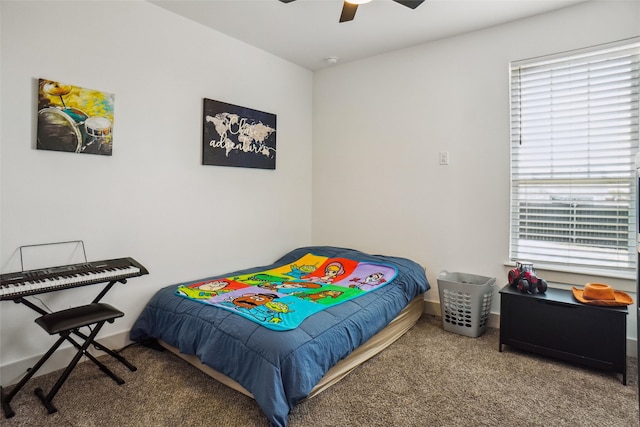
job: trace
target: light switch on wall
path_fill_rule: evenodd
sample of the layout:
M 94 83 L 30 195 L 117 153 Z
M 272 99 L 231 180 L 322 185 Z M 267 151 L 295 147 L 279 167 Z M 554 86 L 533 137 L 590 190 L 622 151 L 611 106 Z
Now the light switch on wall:
M 439 154 L 439 164 L 442 165 L 448 165 L 449 163 L 449 155 L 448 151 L 440 151 Z

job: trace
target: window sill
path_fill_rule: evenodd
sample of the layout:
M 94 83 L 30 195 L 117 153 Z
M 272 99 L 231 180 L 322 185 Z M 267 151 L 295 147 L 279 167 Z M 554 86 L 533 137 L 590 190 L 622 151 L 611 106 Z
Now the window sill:
M 636 293 L 636 278 L 633 273 L 619 272 L 613 272 L 594 269 L 593 270 L 585 269 L 579 272 L 570 267 L 563 268 L 563 267 L 554 265 L 534 264 L 534 268 L 538 276 L 546 280 L 551 288 L 570 289 L 572 286 L 581 287 L 588 283 L 606 283 L 618 290 Z M 508 261 L 503 264 L 510 268 L 515 267 L 515 262 Z

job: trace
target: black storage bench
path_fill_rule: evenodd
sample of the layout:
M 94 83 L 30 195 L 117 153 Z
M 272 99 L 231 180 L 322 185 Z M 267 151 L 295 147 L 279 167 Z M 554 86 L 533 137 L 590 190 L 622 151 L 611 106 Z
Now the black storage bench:
M 516 348 L 598 369 L 607 370 L 622 374 L 622 382 L 626 385 L 627 374 L 626 363 L 626 337 L 627 307 L 606 307 L 584 304 L 575 300 L 571 291 L 559 289 L 549 289 L 543 294 L 522 294 L 515 288 L 508 285 L 501 290 L 500 331 L 499 352 L 504 344 Z

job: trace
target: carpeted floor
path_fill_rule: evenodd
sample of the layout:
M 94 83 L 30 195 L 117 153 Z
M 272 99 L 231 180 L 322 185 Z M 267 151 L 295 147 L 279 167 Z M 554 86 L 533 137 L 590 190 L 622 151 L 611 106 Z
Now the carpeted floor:
M 290 414 L 289 423 L 291 427 L 364 426 L 570 426 L 626 427 L 638 425 L 637 358 L 628 358 L 628 385 L 623 386 L 620 375 L 588 369 L 516 351 L 506 346 L 502 354 L 498 350 L 498 330 L 490 329 L 480 338 L 470 338 L 444 331 L 439 318 L 424 315 L 415 327 L 390 347 L 358 368 L 338 384 L 315 397 L 298 405 Z M 60 373 L 54 373 L 33 379 L 12 401 L 15 417 L 0 420 L 1 426 L 212 426 L 216 427 L 267 426 L 266 418 L 253 400 L 220 384 L 167 351 L 160 352 L 134 344 L 123 350 L 123 355 L 139 368 L 134 373 L 108 358 L 101 359 L 127 382 L 120 387 L 90 363 L 80 363 L 53 401 L 59 412 L 49 415 L 32 391 L 39 386 L 48 392 Z

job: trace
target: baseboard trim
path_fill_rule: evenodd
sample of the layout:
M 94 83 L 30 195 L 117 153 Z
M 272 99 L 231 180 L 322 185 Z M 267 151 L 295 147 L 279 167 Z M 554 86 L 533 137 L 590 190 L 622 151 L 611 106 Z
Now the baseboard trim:
M 429 301 L 425 300 L 424 309 L 424 313 L 431 315 L 441 318 L 442 316 L 440 304 L 439 302 Z M 627 356 L 636 358 L 638 357 L 637 346 L 637 339 L 627 337 L 627 343 L 626 347 L 627 351 Z M 488 324 L 489 327 L 499 329 L 500 325 L 500 315 L 497 313 L 490 313 Z

